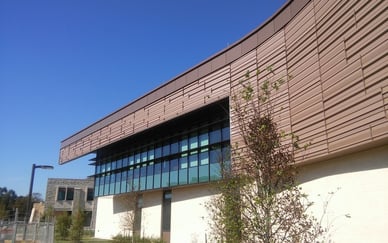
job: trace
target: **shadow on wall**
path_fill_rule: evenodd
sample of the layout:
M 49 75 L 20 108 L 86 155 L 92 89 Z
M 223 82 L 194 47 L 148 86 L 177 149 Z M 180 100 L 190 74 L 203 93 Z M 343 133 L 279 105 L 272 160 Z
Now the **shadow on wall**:
M 114 195 L 113 198 L 113 213 L 115 214 L 120 213 L 127 212 L 129 207 L 128 205 L 129 203 L 133 203 L 132 200 L 136 200 L 133 194 L 128 193 L 124 193 L 126 194 Z M 150 207 L 160 205 L 162 198 L 162 191 L 154 191 L 150 192 L 140 192 L 139 195 L 142 195 L 143 200 L 146 196 L 147 199 L 146 204 L 142 206 L 145 206 Z M 153 198 L 157 200 L 149 200 L 149 198 Z M 152 196 L 151 197 L 148 195 L 152 194 Z
M 173 192 L 172 201 L 175 202 L 183 201 L 187 200 L 211 196 L 215 194 L 215 188 L 211 186 L 213 185 L 211 184 L 198 184 L 196 185 L 186 186 L 173 189 L 172 194 Z
M 299 171 L 298 182 L 302 184 L 313 180 L 329 176 L 340 174 L 372 170 L 377 169 L 388 168 L 388 145 L 383 146 L 354 153 L 336 158 L 310 164 L 302 166 Z

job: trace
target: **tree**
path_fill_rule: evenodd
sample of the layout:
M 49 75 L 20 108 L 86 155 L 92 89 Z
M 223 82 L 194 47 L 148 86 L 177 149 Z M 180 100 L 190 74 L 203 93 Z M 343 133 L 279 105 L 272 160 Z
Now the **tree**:
M 56 216 L 56 221 L 55 228 L 56 238 L 60 240 L 66 240 L 69 235 L 69 230 L 71 226 L 71 219 L 70 215 L 67 214 L 67 212 L 64 212 Z
M 141 194 L 137 191 L 131 190 L 133 191 L 125 194 L 119 195 L 117 199 L 120 201 L 123 208 L 124 212 L 123 216 L 121 218 L 121 222 L 124 232 L 129 231 L 131 235 L 131 236 L 140 235 L 140 228 L 141 216 L 140 209 L 141 205 L 139 205 L 139 202 L 141 198 Z
M 81 242 L 82 237 L 84 232 L 83 230 L 85 221 L 85 215 L 83 210 L 79 209 L 73 214 L 72 218 L 70 230 L 70 239 L 74 242 Z
M 278 129 L 274 116 L 278 109 L 272 96 L 280 90 L 281 85 L 285 82 L 283 78 L 273 80 L 274 74 L 272 67 L 268 67 L 264 78 L 259 78 L 260 70 L 252 78 L 249 71 L 240 83 L 240 88 L 232 97 L 233 104 L 232 111 L 233 122 L 237 126 L 240 133 L 241 140 L 231 148 L 232 167 L 225 165 L 221 166 L 223 179 L 217 183 L 218 194 L 208 204 L 212 221 L 212 228 L 215 240 L 222 242 L 315 242 L 324 231 L 315 218 L 309 215 L 307 211 L 311 204 L 296 183 L 297 170 L 293 155 L 294 149 L 299 149 L 298 137 L 292 133 L 286 134 Z

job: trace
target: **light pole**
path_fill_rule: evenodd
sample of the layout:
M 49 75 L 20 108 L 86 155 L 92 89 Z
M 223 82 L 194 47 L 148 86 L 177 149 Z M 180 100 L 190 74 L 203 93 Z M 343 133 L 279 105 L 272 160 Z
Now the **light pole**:
M 43 169 L 54 169 L 54 167 L 49 165 L 39 165 L 33 164 L 32 166 L 32 170 L 30 183 L 29 192 L 28 198 L 27 209 L 26 215 L 30 215 L 32 199 L 32 194 L 34 178 L 35 170 L 36 168 Z M 29 222 L 24 222 L 27 223 Z

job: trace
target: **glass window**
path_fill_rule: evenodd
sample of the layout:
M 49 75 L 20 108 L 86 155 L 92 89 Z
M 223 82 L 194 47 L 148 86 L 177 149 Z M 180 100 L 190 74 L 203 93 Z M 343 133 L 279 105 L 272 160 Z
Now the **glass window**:
M 161 184 L 161 163 L 155 163 L 154 168 L 154 188 L 160 188 Z
M 104 195 L 108 195 L 109 193 L 110 177 L 109 173 L 108 175 L 105 176 L 104 181 Z
M 105 178 L 104 177 L 100 177 L 99 191 L 99 195 L 101 196 L 104 195 L 104 180 Z
M 223 128 L 222 129 L 222 141 L 226 141 L 230 140 L 230 127 L 228 126 Z
M 153 163 L 150 163 L 147 167 L 147 174 L 146 189 L 153 189 L 153 179 L 154 179 L 153 175 L 154 171 L 154 167 Z
M 221 170 L 220 163 L 222 160 L 222 151 L 220 146 L 214 146 L 210 151 L 210 180 L 217 180 L 221 178 Z
M 209 163 L 209 156 L 208 149 L 205 149 L 201 150 L 201 151 L 199 155 L 200 165 L 204 165 Z
M 169 185 L 169 161 L 163 161 L 162 164 L 162 187 L 168 187 Z
M 116 174 L 115 190 L 116 195 L 117 194 L 120 193 L 121 179 L 121 174 L 120 172 Z
M 74 196 L 74 188 L 67 188 L 66 199 L 66 200 L 71 201 L 73 200 Z
M 162 157 L 162 148 L 163 147 L 159 146 L 155 149 L 155 159 L 158 158 Z
M 204 132 L 203 130 L 199 136 L 199 141 L 201 142 L 199 142 L 201 147 L 209 145 L 209 138 L 207 130 L 204 130 Z
M 171 145 L 171 154 L 175 154 L 179 152 L 179 142 L 176 140 L 174 140 Z
M 188 165 L 188 158 L 186 155 L 185 157 L 181 157 L 179 160 L 179 184 L 182 185 L 187 184 Z
M 140 172 L 140 190 L 145 190 L 146 188 L 146 182 L 147 170 L 147 166 L 145 165 L 141 167 Z
M 198 165 L 198 154 L 191 154 L 189 157 L 189 163 L 190 167 L 193 167 Z
M 151 147 L 148 151 L 148 160 L 154 160 L 155 158 L 154 149 L 152 148 Z
M 202 149 L 199 155 L 199 165 L 200 163 L 199 170 L 199 182 L 205 182 L 209 180 L 209 156 L 208 149 L 206 148 L 204 149 Z
M 222 160 L 224 165 L 224 169 L 230 170 L 231 168 L 230 151 L 230 146 L 224 146 L 222 149 Z
M 221 142 L 221 132 L 220 128 L 216 127 L 215 126 L 215 130 L 212 130 L 209 135 L 210 139 L 210 144 L 218 143 Z
M 147 161 L 148 157 L 147 156 L 147 151 L 143 151 L 141 155 L 141 161 L 143 162 Z
M 189 156 L 189 167 L 190 165 L 189 172 L 189 183 L 197 183 L 198 181 L 198 154 L 194 154 Z
M 114 194 L 115 192 L 115 180 L 116 174 L 111 174 L 110 180 L 109 193 L 110 194 Z
M 183 152 L 188 150 L 188 145 L 187 136 L 184 136 L 180 142 L 180 152 Z
M 111 169 L 112 171 L 116 169 L 117 167 L 116 168 L 117 162 L 118 161 L 114 160 L 111 162 Z
M 214 147 L 212 147 L 210 151 L 210 163 L 218 163 L 222 160 L 222 156 L 220 147 L 218 146 Z
M 194 149 L 198 147 L 198 138 L 196 133 L 194 133 L 190 135 L 189 141 L 190 149 Z
M 124 159 L 120 158 L 117 160 L 117 164 L 116 167 L 117 169 L 122 168 L 122 164 L 123 160 Z
M 178 159 L 174 159 L 170 161 L 170 186 L 174 186 L 178 185 Z
M 221 179 L 221 171 L 220 164 L 218 163 L 214 163 L 210 164 L 210 180 L 212 181 Z
M 139 152 L 135 154 L 135 164 L 137 164 L 141 162 L 141 155 Z
M 199 168 L 199 182 L 205 182 L 209 181 L 209 165 L 207 164 L 203 165 L 200 165 Z
M 135 159 L 134 155 L 132 153 L 129 157 L 129 165 L 134 165 Z
M 58 189 L 57 195 L 57 199 L 58 201 L 62 201 L 65 200 L 66 192 L 66 188 L 60 187 Z
M 124 157 L 122 161 L 122 167 L 127 167 L 129 164 L 129 158 L 128 157 Z
M 106 164 L 106 170 L 104 170 L 108 172 L 111 171 L 111 163 L 109 162 L 107 163 Z
M 100 186 L 99 185 L 99 180 L 101 180 L 97 177 L 95 177 L 94 192 L 94 197 L 98 197 L 99 195 L 99 190 Z
M 123 193 L 125 193 L 127 189 L 127 171 L 123 171 L 122 173 L 121 171 L 121 185 L 120 189 L 121 188 L 120 192 Z
M 125 191 L 130 192 L 134 191 L 133 188 L 134 190 L 133 179 L 133 171 L 135 171 L 131 168 L 128 172 L 127 177 L 127 190 Z
M 163 147 L 163 153 L 162 151 L 163 155 L 163 156 L 167 156 L 170 155 L 170 145 L 169 144 L 165 144 Z
M 133 191 L 138 191 L 140 187 L 139 184 L 140 172 L 140 168 L 138 165 L 134 170 L 133 179 L 134 177 L 133 182 Z
M 95 170 L 95 174 L 97 174 L 101 173 L 101 165 L 97 164 L 96 163 Z

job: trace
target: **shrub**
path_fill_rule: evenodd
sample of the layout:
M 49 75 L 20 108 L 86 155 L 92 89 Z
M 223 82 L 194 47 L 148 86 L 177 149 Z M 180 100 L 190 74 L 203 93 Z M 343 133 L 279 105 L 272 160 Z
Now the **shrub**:
M 66 213 L 62 213 L 56 217 L 55 234 L 56 238 L 60 240 L 66 240 L 69 235 L 69 231 L 71 224 L 71 217 Z

